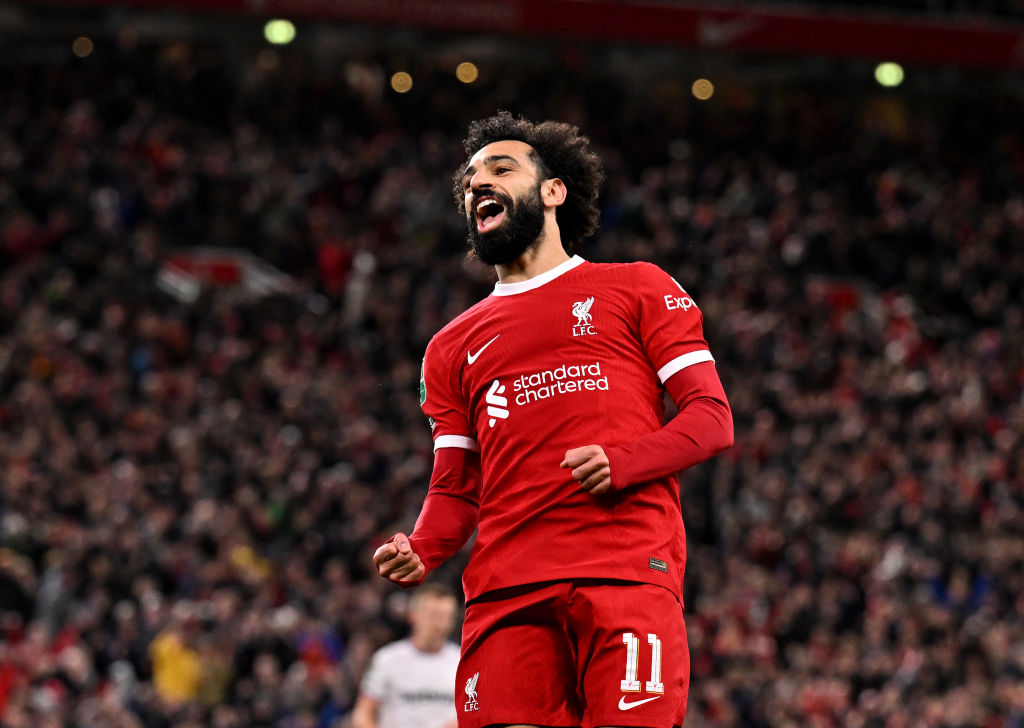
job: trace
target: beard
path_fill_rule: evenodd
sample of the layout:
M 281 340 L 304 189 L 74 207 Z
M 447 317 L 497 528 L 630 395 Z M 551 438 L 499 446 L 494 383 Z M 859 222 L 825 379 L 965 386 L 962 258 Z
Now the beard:
M 468 241 L 476 257 L 487 265 L 496 265 L 507 264 L 518 259 L 537 243 L 544 226 L 544 210 L 539 186 L 533 189 L 532 195 L 528 193 L 514 202 L 510 197 L 499 194 L 495 195 L 505 208 L 505 220 L 495 229 L 481 234 L 477 229 L 477 222 L 475 216 L 467 217 L 468 233 Z

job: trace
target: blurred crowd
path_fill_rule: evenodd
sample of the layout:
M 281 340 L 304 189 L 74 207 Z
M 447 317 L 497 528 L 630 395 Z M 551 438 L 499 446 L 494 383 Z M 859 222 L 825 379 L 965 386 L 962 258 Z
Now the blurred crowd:
M 492 61 L 475 86 L 462 86 L 442 63 L 419 73 L 410 94 L 390 92 L 387 60 L 369 57 L 319 62 L 300 53 L 124 39 L 100 43 L 88 60 L 25 46 L 4 51 L 0 101 L 0 721 L 2 728 L 342 728 L 372 650 L 402 634 L 407 595 L 375 576 L 369 556 L 395 530 L 412 528 L 433 462 L 429 429 L 417 406 L 418 369 L 425 343 L 439 327 L 490 291 L 494 274 L 465 257 L 465 233 L 448 190 L 467 122 L 501 109 L 581 124 L 608 166 L 600 234 L 583 248 L 589 260 L 652 260 L 671 272 L 697 300 L 735 415 L 736 445 L 681 478 L 689 545 L 686 592 L 693 675 L 687 727 L 1020 728 L 1024 722 L 1024 151 L 1023 99 L 979 78 L 916 95 L 859 88 L 723 85 L 710 104 L 694 101 L 681 79 L 646 82 L 589 70 L 586 50 L 567 51 L 565 71 Z M 203 246 L 249 250 L 289 277 L 286 292 L 259 297 L 206 286 L 195 300 L 180 300 L 156 283 L 168 257 Z M 464 552 L 435 576 L 456 586 Z

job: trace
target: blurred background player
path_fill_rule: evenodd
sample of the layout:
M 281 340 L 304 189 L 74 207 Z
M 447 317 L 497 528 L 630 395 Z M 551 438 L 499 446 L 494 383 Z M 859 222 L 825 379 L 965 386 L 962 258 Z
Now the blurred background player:
M 409 637 L 387 645 L 376 652 L 363 679 L 352 719 L 352 728 L 453 728 L 456 724 L 454 698 L 455 676 L 459 658 L 459 648 L 448 639 L 456 623 L 457 600 L 452 591 L 443 584 L 425 583 L 413 593 L 409 603 L 408 619 L 412 629 Z

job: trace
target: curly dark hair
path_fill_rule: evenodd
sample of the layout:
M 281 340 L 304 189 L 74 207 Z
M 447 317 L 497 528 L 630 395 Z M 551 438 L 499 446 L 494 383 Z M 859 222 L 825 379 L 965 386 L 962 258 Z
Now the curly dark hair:
M 472 122 L 468 128 L 468 135 L 462 145 L 469 158 L 486 145 L 499 141 L 512 140 L 524 142 L 532 148 L 531 155 L 541 172 L 543 178 L 560 178 L 567 188 L 567 200 L 555 211 L 563 247 L 570 255 L 575 252 L 579 244 L 597 230 L 599 217 L 598 194 L 604 178 L 603 164 L 592 148 L 589 138 L 583 135 L 577 127 L 567 123 L 549 120 L 536 124 L 522 117 L 516 118 L 507 111 L 500 111 L 493 116 Z M 453 192 L 461 213 L 465 212 L 462 184 L 464 167 L 456 171 L 453 180 Z

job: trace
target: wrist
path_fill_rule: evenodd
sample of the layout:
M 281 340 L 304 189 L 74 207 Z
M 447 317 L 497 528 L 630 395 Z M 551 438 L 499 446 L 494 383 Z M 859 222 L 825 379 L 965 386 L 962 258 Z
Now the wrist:
M 612 491 L 618 491 L 630 485 L 628 481 L 624 476 L 628 475 L 626 463 L 626 454 L 622 447 L 611 445 L 601 445 L 609 464 L 611 487 Z

